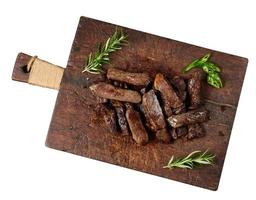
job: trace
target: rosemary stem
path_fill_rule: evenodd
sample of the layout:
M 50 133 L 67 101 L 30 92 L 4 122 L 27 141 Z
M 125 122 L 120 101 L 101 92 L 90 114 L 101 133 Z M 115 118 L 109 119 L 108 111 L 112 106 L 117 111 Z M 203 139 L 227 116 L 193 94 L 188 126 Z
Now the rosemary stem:
M 116 29 L 112 36 L 107 39 L 104 45 L 99 44 L 99 49 L 93 54 L 94 53 L 90 53 L 88 57 L 85 65 L 83 71 L 82 69 L 82 73 L 87 72 L 94 74 L 99 74 L 104 71 L 102 70 L 104 64 L 109 64 L 109 54 L 118 50 L 120 50 L 123 45 L 127 44 L 126 37 L 127 39 L 127 35 L 124 35 L 121 29 Z

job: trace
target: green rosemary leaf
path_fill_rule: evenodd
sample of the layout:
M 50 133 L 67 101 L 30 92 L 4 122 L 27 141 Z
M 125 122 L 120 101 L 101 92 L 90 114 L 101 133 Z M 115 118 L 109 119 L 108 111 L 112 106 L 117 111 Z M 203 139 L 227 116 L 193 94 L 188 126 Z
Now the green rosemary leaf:
M 178 165 L 174 167 L 185 168 L 192 169 L 192 167 L 188 165 L 183 164 L 182 166 L 182 164 L 180 165 L 178 167 Z
M 195 151 L 191 153 L 185 157 L 184 158 L 180 158 L 174 159 L 174 157 L 173 155 L 167 165 L 162 168 L 167 168 L 171 169 L 176 168 L 184 168 L 193 169 L 195 166 L 200 165 L 212 165 L 215 155 L 208 153 L 208 150 L 206 150 L 206 151 L 200 154 L 201 151 Z
M 168 163 L 168 165 L 171 164 L 174 158 L 174 157 L 173 155 Z
M 109 37 L 105 45 L 105 52 L 108 48 L 108 47 L 111 37 L 110 39 Z M 106 53 L 107 52 L 103 53 L 106 54 Z
M 82 72 L 88 72 L 94 74 L 99 74 L 104 71 L 103 70 L 102 67 L 104 64 L 108 64 L 110 59 L 109 58 L 109 54 L 116 51 L 121 49 L 121 46 L 127 44 L 127 35 L 123 34 L 122 30 L 117 28 L 116 30 L 111 37 L 108 38 L 104 45 L 102 43 L 98 44 L 97 51 L 94 53 L 90 53 L 87 59 L 86 63 Z
M 185 160 L 189 159 L 191 157 L 195 154 L 201 152 L 198 150 L 196 151 L 195 151 L 191 153 L 186 157 L 183 159 Z
M 210 161 L 208 160 L 194 160 L 195 163 L 202 164 L 210 164 Z

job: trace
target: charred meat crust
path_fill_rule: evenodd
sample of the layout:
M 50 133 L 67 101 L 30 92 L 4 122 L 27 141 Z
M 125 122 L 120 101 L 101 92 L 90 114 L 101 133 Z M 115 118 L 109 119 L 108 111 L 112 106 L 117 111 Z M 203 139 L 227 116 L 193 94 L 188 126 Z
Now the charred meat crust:
M 141 95 L 136 91 L 125 89 L 119 88 L 107 83 L 102 82 L 98 82 L 100 83 L 94 84 L 89 87 L 93 94 L 95 95 L 103 98 L 115 100 L 128 102 L 135 103 L 140 103 L 141 101 Z
M 150 78 L 148 74 L 146 73 L 135 73 L 129 72 L 114 68 L 109 68 L 107 72 L 107 78 L 111 80 L 119 81 L 127 83 L 132 85 L 141 86 L 145 86 L 150 82 Z
M 161 142 L 168 143 L 173 139 L 177 139 L 186 136 L 187 140 L 203 136 L 205 132 L 200 124 L 208 119 L 208 111 L 200 109 L 196 109 L 201 105 L 201 81 L 203 77 L 199 71 L 195 71 L 188 76 L 186 81 L 177 75 L 168 81 L 163 74 L 159 73 L 155 76 L 154 82 L 150 82 L 148 75 L 144 73 L 133 73 L 127 72 L 117 69 L 112 68 L 108 70 L 107 76 L 108 80 L 105 82 L 100 82 L 89 87 L 91 91 L 96 97 L 95 101 L 104 103 L 101 111 L 104 115 L 105 122 L 111 132 L 116 133 L 121 130 L 122 134 L 127 135 L 131 132 L 132 138 L 140 145 L 144 145 L 149 141 L 149 137 L 155 138 Z M 187 113 L 187 106 L 189 106 L 190 111 Z M 170 126 L 167 127 L 166 119 Z M 149 130 L 149 136 L 147 132 Z
M 198 123 L 194 124 L 188 125 L 188 132 L 187 139 L 191 140 L 192 139 L 204 136 L 205 135 L 202 125 Z
M 123 135 L 129 135 L 129 129 L 127 121 L 125 115 L 125 108 L 122 102 L 116 101 L 117 100 L 112 100 L 111 102 L 113 106 L 115 109 L 117 117 L 117 121 L 119 125 L 121 131 Z
M 186 135 L 188 133 L 187 126 L 181 126 L 183 127 L 173 128 L 171 131 L 171 135 L 174 140 L 175 140 Z
M 105 123 L 107 126 L 110 132 L 115 134 L 118 133 L 117 128 L 117 120 L 115 110 L 114 110 L 108 106 L 107 106 L 103 104 L 102 103 L 99 109 L 100 112 L 103 113 L 103 116 Z
M 171 80 L 172 85 L 173 85 L 177 92 L 177 94 L 179 97 L 183 102 L 185 101 L 187 96 L 186 85 L 185 80 L 179 76 L 174 76 Z
M 159 73 L 158 73 L 155 78 L 154 83 L 154 88 L 159 91 L 163 102 L 164 111 L 167 117 L 171 116 L 172 114 L 172 109 L 170 108 L 178 108 L 182 106 L 183 104 L 183 103 L 176 93 L 172 87 L 165 78 L 163 74 Z
M 182 126 L 191 124 L 200 123 L 208 120 L 208 111 L 204 110 L 194 110 L 192 111 L 191 111 L 177 115 L 174 115 L 170 117 L 167 119 L 169 123 L 173 128 L 177 128 Z
M 166 127 L 166 124 L 164 116 L 160 105 L 156 95 L 155 96 L 154 90 L 150 90 L 150 91 L 144 94 L 142 99 L 142 103 L 145 116 L 145 117 L 150 124 L 150 126 L 151 130 L 155 132 Z
M 137 144 L 141 145 L 145 145 L 148 141 L 149 140 L 147 132 L 141 120 L 141 118 L 139 112 L 135 111 L 133 107 L 130 105 L 127 106 L 126 114 L 126 118 L 128 122 L 130 128 L 131 134 L 132 132 L 132 137 L 135 141 Z
M 99 97 L 95 95 L 93 96 L 95 96 L 95 100 L 98 104 L 102 103 L 106 103 L 109 101 L 105 98 Z
M 189 110 L 190 109 L 196 109 L 200 106 L 201 102 L 201 85 L 202 75 L 200 71 L 196 71 L 191 74 L 191 78 L 188 81 L 188 92 L 190 100 Z
M 177 94 L 182 101 L 183 103 L 183 105 L 177 108 L 174 108 L 173 111 L 174 114 L 178 114 L 185 113 L 186 111 L 186 107 L 184 102 L 185 102 L 187 95 L 186 87 L 186 83 L 184 79 L 178 76 L 176 76 L 171 79 L 172 86 L 173 84 L 175 91 L 176 89 Z M 177 139 L 186 135 L 187 133 L 187 126 L 183 126 L 183 127 L 174 128 L 171 130 L 171 134 L 172 138 L 176 140 Z
M 166 125 L 165 117 L 164 116 L 160 105 L 156 95 L 155 96 L 154 90 L 150 90 L 143 95 L 142 102 L 143 112 L 145 116 L 146 120 L 146 122 L 151 130 L 156 133 L 155 134 L 156 138 L 160 141 L 165 142 L 163 143 L 168 143 L 171 141 L 171 137 L 167 130 Z

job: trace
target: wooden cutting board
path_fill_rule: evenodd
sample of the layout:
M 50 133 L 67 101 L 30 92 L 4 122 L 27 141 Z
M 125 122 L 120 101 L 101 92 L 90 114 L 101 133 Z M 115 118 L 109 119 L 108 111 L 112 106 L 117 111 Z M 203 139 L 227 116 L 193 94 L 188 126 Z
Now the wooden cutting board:
M 211 60 L 221 66 L 222 71 L 221 75 L 225 86 L 221 89 L 215 89 L 204 83 L 203 88 L 203 94 L 205 101 L 204 107 L 210 111 L 211 120 L 203 124 L 207 135 L 201 138 L 190 141 L 179 139 L 169 144 L 163 144 L 154 140 L 143 146 L 136 145 L 131 136 L 120 136 L 111 134 L 103 121 L 103 116 L 95 114 L 95 100 L 89 90 L 88 86 L 99 81 L 104 80 L 104 76 L 81 73 L 82 68 L 89 53 L 95 51 L 96 45 L 100 42 L 104 42 L 114 32 L 116 25 L 84 17 L 81 17 L 79 23 L 66 68 L 61 83 L 46 142 L 48 147 L 95 159 L 178 181 L 214 190 L 218 188 L 221 173 L 229 140 L 239 98 L 247 65 L 248 60 L 244 58 L 204 48 L 165 38 L 123 27 L 124 32 L 128 34 L 129 45 L 111 55 L 111 65 L 128 71 L 139 72 L 147 72 L 153 77 L 157 72 L 161 72 L 170 77 L 180 74 L 181 69 L 193 60 L 202 56 L 207 53 L 213 54 Z M 163 168 L 173 154 L 175 157 L 184 156 L 195 150 L 206 150 L 207 148 L 216 155 L 214 165 L 200 167 L 192 170 L 184 169 L 177 169 L 171 170 Z M 30 72 L 25 72 L 24 67 L 31 57 L 22 53 L 17 56 L 12 79 L 27 82 Z

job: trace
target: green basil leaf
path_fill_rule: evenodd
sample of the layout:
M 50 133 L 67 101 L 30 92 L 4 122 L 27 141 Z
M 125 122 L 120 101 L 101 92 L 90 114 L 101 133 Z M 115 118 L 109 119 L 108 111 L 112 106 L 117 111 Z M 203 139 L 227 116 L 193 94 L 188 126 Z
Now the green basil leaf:
M 182 73 L 183 73 L 187 72 L 194 68 L 202 67 L 204 63 L 208 61 L 210 57 L 210 54 L 206 54 L 206 55 L 200 58 L 195 60 L 184 68 L 183 67 Z
M 203 71 L 207 73 L 208 74 L 217 72 L 221 72 L 220 68 L 215 64 L 211 62 L 205 62 L 202 67 Z
M 190 71 L 192 69 L 200 66 L 199 63 L 199 59 L 197 59 L 195 60 L 184 68 L 183 67 L 182 73 L 184 73 Z
M 200 59 L 201 62 L 204 63 L 208 61 L 210 57 L 210 53 L 207 54 L 201 58 Z
M 221 79 L 222 78 L 220 78 L 218 73 L 210 73 L 209 75 L 208 73 L 207 80 L 208 84 L 209 84 L 214 87 L 217 88 L 222 88 L 223 86 Z

